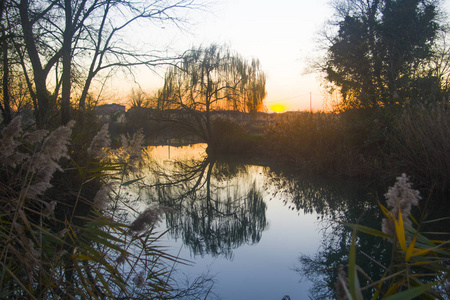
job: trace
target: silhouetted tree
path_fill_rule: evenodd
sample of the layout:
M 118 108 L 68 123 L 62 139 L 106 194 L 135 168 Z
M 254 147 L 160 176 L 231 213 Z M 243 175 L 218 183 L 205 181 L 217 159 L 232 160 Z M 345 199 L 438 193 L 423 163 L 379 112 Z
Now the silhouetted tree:
M 212 137 L 211 122 L 211 111 L 229 109 L 237 111 L 256 111 L 261 108 L 263 100 L 266 94 L 265 87 L 265 75 L 261 69 L 259 61 L 254 59 L 249 62 L 236 53 L 231 52 L 228 48 L 212 45 L 207 48 L 200 48 L 187 51 L 179 64 L 168 69 L 165 76 L 164 86 L 159 93 L 159 107 L 163 109 L 175 109 L 190 114 L 190 119 L 195 120 L 195 124 L 191 124 L 192 131 L 203 138 L 205 142 L 209 143 Z
M 1 86 L 2 92 L 2 100 L 0 103 L 0 110 L 3 116 L 3 121 L 6 125 L 12 120 L 10 92 L 10 75 L 11 71 L 10 60 L 11 47 L 9 41 L 10 28 L 9 27 L 11 24 L 7 21 L 7 17 L 9 6 L 5 1 L 0 1 L 0 38 L 1 60 L 1 64 L 2 82 Z
M 148 107 L 149 103 L 149 98 L 144 91 L 140 88 L 134 89 L 134 87 L 131 91 L 129 98 L 129 102 L 131 106 L 131 107 L 142 108 Z
M 335 5 L 337 16 L 336 25 L 338 29 L 334 36 L 327 37 L 330 43 L 325 63 L 322 67 L 328 81 L 339 87 L 346 105 L 353 107 L 376 107 L 409 100 L 432 98 L 439 98 L 436 94 L 440 92 L 441 82 L 437 69 L 430 66 L 429 61 L 432 55 L 438 32 L 441 28 L 438 21 L 437 1 L 407 0 L 352 0 L 350 1 L 337 1 Z
M 124 68 L 130 69 L 135 66 L 145 66 L 152 67 L 169 62 L 170 58 L 153 49 L 140 49 L 128 39 L 123 39 L 122 33 L 138 23 L 174 23 L 180 26 L 184 21 L 179 11 L 198 8 L 194 1 L 188 0 L 133 2 L 122 0 L 107 0 L 103 1 L 93 0 L 72 1 L 64 0 L 12 1 L 4 0 L 1 5 L 8 8 L 8 14 L 2 17 L 2 25 L 6 17 L 8 22 L 16 22 L 19 26 L 10 27 L 5 34 L 15 47 L 15 51 L 22 60 L 21 64 L 30 94 L 35 100 L 36 120 L 41 124 L 47 123 L 54 108 L 61 108 L 61 119 L 64 124 L 71 118 L 70 111 L 72 103 L 84 112 L 86 105 L 86 100 L 94 79 L 103 71 Z M 74 87 L 77 87 L 78 95 L 76 103 L 72 100 Z

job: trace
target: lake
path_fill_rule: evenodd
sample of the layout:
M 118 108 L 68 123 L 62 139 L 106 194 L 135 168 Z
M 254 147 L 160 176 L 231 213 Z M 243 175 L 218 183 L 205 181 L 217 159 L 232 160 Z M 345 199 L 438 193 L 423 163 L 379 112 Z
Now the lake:
M 152 146 L 146 148 L 145 160 L 136 176 L 142 178 L 141 187 L 133 192 L 139 194 L 142 207 L 156 203 L 167 208 L 164 219 L 157 231 L 169 230 L 159 241 L 169 253 L 192 261 L 191 265 L 178 265 L 174 278 L 179 281 L 187 278 L 191 281 L 205 273 L 212 278 L 214 283 L 207 299 L 281 299 L 287 294 L 291 299 L 332 298 L 337 266 L 346 263 L 352 231 L 338 222 L 361 223 L 379 229 L 381 216 L 376 202 L 377 196 L 375 192 L 364 185 L 356 182 L 316 179 L 285 170 L 218 160 L 205 154 L 205 143 L 180 147 L 166 146 Z M 390 257 L 384 241 L 361 233 L 358 237 L 358 244 L 364 254 L 382 262 Z M 357 262 L 368 274 L 376 277 L 381 271 L 371 260 Z

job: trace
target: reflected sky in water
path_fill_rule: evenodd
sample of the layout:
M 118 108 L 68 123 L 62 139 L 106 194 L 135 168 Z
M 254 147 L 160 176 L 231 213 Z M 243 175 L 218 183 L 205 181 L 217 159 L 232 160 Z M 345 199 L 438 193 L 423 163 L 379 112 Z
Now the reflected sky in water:
M 308 299 L 309 291 L 312 283 L 305 278 L 299 283 L 300 277 L 294 270 L 298 265 L 298 259 L 300 255 L 314 256 L 323 242 L 323 227 L 330 224 L 325 221 L 331 214 L 334 218 L 351 207 L 355 207 L 349 197 L 330 190 L 327 186 L 318 186 L 305 180 L 294 179 L 281 172 L 273 171 L 267 167 L 235 164 L 207 157 L 205 153 L 206 145 L 199 144 L 190 146 L 178 147 L 160 146 L 147 148 L 147 159 L 137 176 L 144 178 L 145 187 L 140 190 L 141 199 L 148 204 L 155 202 L 170 207 L 173 211 L 166 214 L 166 220 L 159 230 L 169 229 L 169 233 L 162 238 L 162 244 L 169 247 L 170 253 L 193 261 L 195 266 L 178 266 L 179 271 L 193 278 L 208 271 L 216 281 L 213 290 L 220 299 L 282 299 L 284 295 L 288 295 L 293 299 Z M 358 201 L 361 207 L 365 206 L 364 202 Z
M 193 278 L 207 271 L 217 280 L 214 290 L 223 299 L 280 299 L 287 294 L 293 299 L 307 299 L 309 285 L 305 283 L 299 283 L 299 277 L 293 270 L 300 253 L 314 254 L 320 245 L 320 236 L 317 232 L 315 224 L 316 219 L 314 215 L 299 215 L 294 211 L 289 210 L 280 202 L 275 199 L 268 202 L 266 216 L 270 225 L 263 233 L 259 243 L 251 245 L 245 244 L 233 250 L 233 255 L 232 259 L 222 256 L 214 257 L 213 255 L 193 256 L 191 250 L 183 244 L 181 239 L 175 240 L 169 235 L 162 239 L 164 245 L 171 247 L 173 254 L 177 254 L 181 246 L 180 257 L 187 258 L 195 263 L 194 267 L 180 266 L 181 271 Z M 299 232 L 293 236 L 293 231 Z

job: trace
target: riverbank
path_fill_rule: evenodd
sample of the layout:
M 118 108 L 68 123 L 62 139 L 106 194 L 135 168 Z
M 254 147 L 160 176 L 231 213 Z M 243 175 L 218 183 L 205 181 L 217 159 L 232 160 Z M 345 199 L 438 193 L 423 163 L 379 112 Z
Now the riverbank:
M 448 195 L 450 184 L 450 114 L 447 105 L 434 105 L 430 107 L 420 106 L 404 108 L 353 110 L 337 114 L 325 113 L 305 114 L 287 122 L 281 122 L 267 128 L 259 148 L 262 155 L 313 173 L 338 177 L 361 178 L 383 182 L 390 182 L 402 173 L 408 173 L 416 186 L 430 188 Z
M 260 116 L 233 118 L 217 117 L 212 120 L 212 130 L 208 150 L 209 154 L 231 156 L 257 163 L 282 164 L 312 174 L 330 177 L 361 178 L 389 185 L 395 178 L 403 173 L 408 174 L 416 186 L 430 189 L 448 196 L 450 189 L 450 111 L 448 103 L 436 103 L 428 105 L 421 104 L 348 110 L 337 113 L 320 113 L 298 112 L 271 116 L 262 121 Z M 175 122 L 149 120 L 145 121 L 145 111 L 134 111 L 127 118 L 130 122 L 123 124 L 111 124 L 110 129 L 112 136 L 134 132 L 142 128 L 146 145 L 170 145 L 177 146 L 193 143 L 205 142 L 199 135 L 189 131 Z

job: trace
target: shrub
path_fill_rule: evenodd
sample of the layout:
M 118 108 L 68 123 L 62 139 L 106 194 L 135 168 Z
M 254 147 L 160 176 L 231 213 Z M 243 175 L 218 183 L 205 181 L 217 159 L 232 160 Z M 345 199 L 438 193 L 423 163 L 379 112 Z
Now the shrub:
M 208 146 L 208 154 L 229 154 L 233 155 L 237 154 L 242 155 L 254 154 L 256 150 L 256 143 L 251 139 L 242 125 L 231 119 L 224 117 L 217 117 L 212 120 L 212 129 L 211 140 Z

